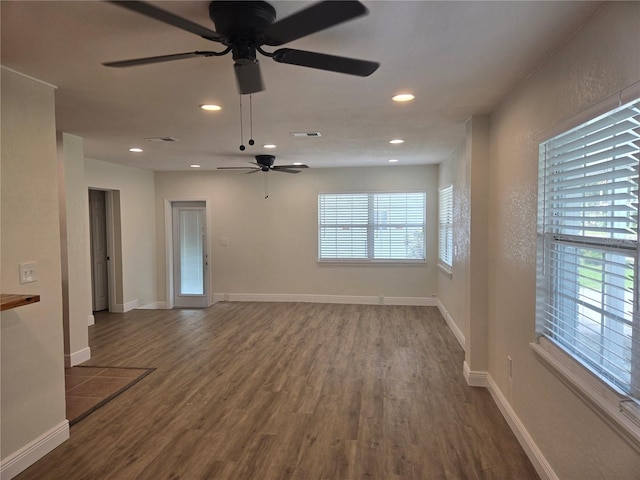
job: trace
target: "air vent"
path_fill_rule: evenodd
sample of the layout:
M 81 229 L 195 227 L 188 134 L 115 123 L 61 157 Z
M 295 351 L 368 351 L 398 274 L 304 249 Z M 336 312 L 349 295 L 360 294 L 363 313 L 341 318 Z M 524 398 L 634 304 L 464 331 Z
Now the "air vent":
M 318 132 L 291 132 L 291 136 L 296 137 L 320 137 L 322 133 Z
M 179 140 L 173 137 L 152 137 L 150 138 L 145 138 L 145 140 L 152 142 L 178 142 Z

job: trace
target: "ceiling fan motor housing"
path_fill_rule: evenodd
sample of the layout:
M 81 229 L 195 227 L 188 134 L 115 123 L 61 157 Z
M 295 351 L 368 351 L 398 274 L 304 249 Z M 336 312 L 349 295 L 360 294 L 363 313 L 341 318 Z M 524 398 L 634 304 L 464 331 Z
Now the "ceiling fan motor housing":
M 276 16 L 276 11 L 271 5 L 263 1 L 243 1 L 213 0 L 209 6 L 209 14 L 216 27 L 216 31 L 228 39 L 228 44 L 231 45 L 239 38 L 244 37 L 251 39 L 257 44 L 259 43 L 259 37 L 265 30 L 269 26 L 274 23 Z
M 273 155 L 265 154 L 255 155 L 256 163 L 262 167 L 267 167 L 267 169 L 273 165 L 275 160 L 275 156 Z

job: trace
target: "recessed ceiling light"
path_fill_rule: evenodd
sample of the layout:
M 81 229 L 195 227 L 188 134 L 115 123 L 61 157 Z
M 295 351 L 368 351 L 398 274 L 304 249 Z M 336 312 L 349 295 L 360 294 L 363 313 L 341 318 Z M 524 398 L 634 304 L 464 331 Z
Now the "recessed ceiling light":
M 271 149 L 276 148 L 276 145 L 274 144 L 267 144 L 263 145 L 263 148 L 267 149 Z
M 191 164 L 190 167 L 193 168 L 199 168 L 202 166 L 198 164 Z
M 414 95 L 407 93 L 402 93 L 404 94 L 399 94 L 392 97 L 392 100 L 398 102 L 405 102 L 413 100 L 415 97 Z
M 209 111 L 218 111 L 222 109 L 219 105 L 211 104 L 202 104 L 204 105 L 200 105 L 200 107 L 202 110 Z
M 398 161 L 398 159 L 389 159 L 388 162 L 391 163 L 397 163 Z
M 297 166 L 302 165 L 304 164 L 301 162 L 293 162 L 293 165 Z
M 143 152 L 143 149 L 136 147 L 131 147 L 133 148 L 129 148 L 129 151 L 134 153 L 138 153 Z
M 400 139 L 393 139 L 388 142 L 391 144 L 400 144 L 404 143 L 404 140 Z

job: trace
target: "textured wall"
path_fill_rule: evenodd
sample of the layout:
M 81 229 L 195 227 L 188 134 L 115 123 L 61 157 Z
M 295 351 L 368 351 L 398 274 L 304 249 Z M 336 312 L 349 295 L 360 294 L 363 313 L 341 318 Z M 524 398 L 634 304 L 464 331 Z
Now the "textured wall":
M 640 477 L 640 456 L 548 370 L 534 355 L 528 345 L 535 337 L 536 216 L 537 198 L 538 146 L 558 125 L 570 123 L 576 125 L 587 119 L 574 117 L 588 110 L 596 103 L 640 80 L 640 3 L 636 2 L 609 2 L 505 100 L 491 118 L 491 169 L 489 203 L 489 286 L 489 373 L 502 391 L 560 479 L 626 480 Z M 507 354 L 513 358 L 513 380 L 508 379 Z
M 469 285 L 470 239 L 470 216 L 471 212 L 470 203 L 470 188 L 471 138 L 467 130 L 467 141 L 439 165 L 439 189 L 453 184 L 453 230 L 454 254 L 451 276 L 439 271 L 437 276 L 438 298 L 459 331 L 464 335 L 468 329 L 469 313 L 469 299 L 468 295 Z

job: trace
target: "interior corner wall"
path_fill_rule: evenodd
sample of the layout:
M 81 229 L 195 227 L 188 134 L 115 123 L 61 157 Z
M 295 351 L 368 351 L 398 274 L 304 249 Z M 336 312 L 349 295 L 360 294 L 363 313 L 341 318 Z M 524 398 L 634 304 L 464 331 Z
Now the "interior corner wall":
M 489 353 L 489 376 L 558 478 L 589 480 L 638 478 L 640 470 L 640 454 L 563 383 L 534 355 L 528 344 L 535 340 L 536 240 L 538 145 L 548 137 L 550 131 L 573 118 L 575 126 L 587 120 L 580 117 L 594 105 L 640 81 L 640 28 L 640 2 L 605 2 L 600 10 L 504 100 L 491 117 L 491 141 L 489 215 Z M 512 358 L 512 378 L 508 373 L 507 355 Z
M 296 175 L 268 172 L 269 199 L 264 199 L 264 176 L 225 171 L 201 172 L 155 172 L 156 191 L 157 261 L 159 272 L 166 272 L 164 214 L 165 201 L 208 199 L 207 221 L 209 225 L 211 252 L 211 283 L 214 293 L 261 295 L 266 297 L 278 295 L 339 297 L 344 296 L 370 297 L 435 298 L 437 251 L 437 165 L 346 168 L 320 168 L 306 170 Z M 319 192 L 378 191 L 396 191 L 405 189 L 427 191 L 427 264 L 399 265 L 351 265 L 319 264 L 317 260 L 318 225 L 317 206 Z M 166 274 L 158 275 L 158 295 L 162 301 L 166 291 Z
M 117 237 L 114 248 L 119 249 L 121 257 L 122 300 L 116 306 L 117 311 L 122 312 L 141 307 L 154 307 L 157 301 L 156 292 L 155 234 L 154 173 L 151 171 L 85 158 L 85 192 L 90 188 L 115 191 L 114 203 L 118 211 L 113 214 L 119 217 L 120 230 L 115 232 Z
M 40 294 L 40 302 L 1 312 L 0 322 L 0 420 L 2 431 L 0 438 L 0 457 L 2 461 L 2 478 L 9 478 L 24 466 L 23 460 L 34 461 L 68 438 L 69 432 L 65 409 L 60 244 L 54 92 L 54 87 L 1 68 L 1 119 L 0 123 L 1 147 L 1 205 L 0 220 L 1 232 L 0 267 L 3 293 Z M 37 282 L 26 284 L 19 283 L 19 263 L 36 261 Z
M 454 245 L 451 274 L 438 270 L 437 277 L 437 293 L 443 315 L 456 334 L 459 341 L 466 350 L 466 342 L 465 333 L 468 329 L 469 314 L 469 293 L 470 245 L 470 188 L 471 142 L 469 125 L 467 125 L 466 141 L 439 165 L 439 188 L 453 185 L 453 241 Z
M 65 133 L 57 133 L 57 140 L 59 171 L 59 180 L 61 244 L 64 326 L 65 334 L 65 366 L 76 365 L 90 359 L 90 351 L 88 341 L 88 330 L 89 320 L 92 316 L 91 283 L 91 273 L 88 228 L 89 217 L 88 206 L 88 196 L 84 180 L 84 154 L 82 138 Z
M 469 193 L 470 197 L 469 264 L 468 280 L 469 284 L 467 292 L 468 296 L 469 314 L 465 336 L 466 340 L 465 357 L 466 371 L 477 372 L 481 377 L 488 368 L 488 295 L 489 285 L 486 280 L 488 275 L 488 189 L 490 168 L 489 163 L 490 142 L 489 117 L 485 116 L 472 116 L 467 122 L 467 138 L 471 146 L 469 154 L 470 160 L 470 186 Z

